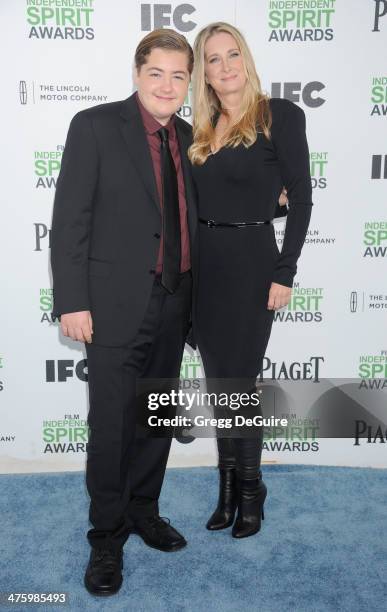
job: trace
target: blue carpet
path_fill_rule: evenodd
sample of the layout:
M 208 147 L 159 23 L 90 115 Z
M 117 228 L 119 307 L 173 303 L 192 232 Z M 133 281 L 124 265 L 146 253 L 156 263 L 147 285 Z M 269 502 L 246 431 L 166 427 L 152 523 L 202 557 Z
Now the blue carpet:
M 239 541 L 232 538 L 229 530 L 211 534 L 203 527 L 214 507 L 217 494 L 217 471 L 213 468 L 169 469 L 166 476 L 160 506 L 161 515 L 170 517 L 173 523 L 187 538 L 188 546 L 179 552 L 165 553 L 148 548 L 138 536 L 131 535 L 125 547 L 123 587 L 117 595 L 102 599 L 88 595 L 83 586 L 83 576 L 89 554 L 89 546 L 86 539 L 88 503 L 83 473 L 67 473 L 0 476 L 1 497 L 0 501 L 1 523 L 0 590 L 23 592 L 67 591 L 71 601 L 67 608 L 49 606 L 0 608 L 10 610 L 72 610 L 171 612 L 194 611 L 321 612 L 371 612 L 386 610 L 387 583 L 386 572 L 387 561 L 386 514 L 387 470 L 305 466 L 264 466 L 264 477 L 268 490 L 263 527 L 258 535 Z

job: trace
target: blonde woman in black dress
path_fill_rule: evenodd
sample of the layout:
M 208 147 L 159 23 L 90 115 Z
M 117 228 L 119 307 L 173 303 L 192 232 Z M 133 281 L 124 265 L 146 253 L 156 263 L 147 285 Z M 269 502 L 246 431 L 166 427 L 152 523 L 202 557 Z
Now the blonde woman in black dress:
M 195 63 L 194 76 L 194 140 L 189 152 L 198 195 L 199 223 L 197 298 L 194 319 L 198 343 L 207 379 L 238 379 L 242 381 L 240 391 L 254 391 L 269 339 L 275 310 L 288 304 L 299 258 L 309 223 L 312 205 L 308 147 L 305 132 L 305 114 L 299 107 L 285 99 L 269 99 L 262 91 L 251 53 L 241 33 L 230 24 L 216 23 L 203 28 L 194 44 Z M 218 438 L 220 488 L 217 508 L 207 523 L 208 530 L 219 530 L 233 525 L 232 535 L 237 538 L 249 536 L 260 530 L 267 489 L 263 481 L 260 466 L 263 434 L 260 427 L 254 437 Z M 287 188 L 289 208 L 282 251 L 278 251 L 272 221 L 283 186 Z

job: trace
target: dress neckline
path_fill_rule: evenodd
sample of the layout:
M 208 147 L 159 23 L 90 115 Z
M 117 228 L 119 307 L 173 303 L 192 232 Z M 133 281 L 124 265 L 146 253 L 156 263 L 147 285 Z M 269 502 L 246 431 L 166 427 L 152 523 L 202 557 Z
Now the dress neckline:
M 216 155 L 224 148 L 226 147 L 223 146 L 221 147 L 215 151 L 213 151 L 211 150 L 209 155 L 211 156 L 215 156 Z

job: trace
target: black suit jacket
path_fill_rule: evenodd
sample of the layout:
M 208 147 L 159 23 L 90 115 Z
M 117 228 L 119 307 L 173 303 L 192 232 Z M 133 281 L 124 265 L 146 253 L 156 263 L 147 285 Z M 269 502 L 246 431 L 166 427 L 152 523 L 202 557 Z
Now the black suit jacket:
M 52 223 L 51 246 L 51 261 L 53 276 L 54 303 L 53 316 L 90 309 L 94 325 L 93 341 L 108 346 L 126 345 L 134 337 L 143 319 L 152 288 L 159 248 L 162 218 L 150 151 L 139 109 L 134 94 L 126 100 L 102 105 L 81 111 L 71 121 L 57 184 Z M 176 115 L 176 126 L 186 190 L 187 209 L 192 263 L 197 219 L 196 204 L 187 150 L 192 141 L 192 127 Z

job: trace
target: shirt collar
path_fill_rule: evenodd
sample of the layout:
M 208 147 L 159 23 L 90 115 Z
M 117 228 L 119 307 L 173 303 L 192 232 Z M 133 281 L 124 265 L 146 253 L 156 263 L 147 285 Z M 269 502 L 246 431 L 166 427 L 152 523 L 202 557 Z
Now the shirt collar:
M 142 104 L 139 97 L 138 92 L 136 92 L 136 98 L 142 118 L 146 133 L 149 134 L 155 134 L 160 128 L 164 127 L 172 132 L 175 124 L 175 115 L 173 114 L 167 124 L 163 126 L 156 120 Z

